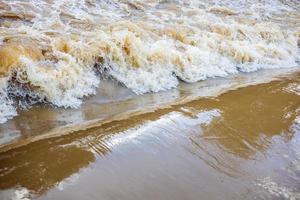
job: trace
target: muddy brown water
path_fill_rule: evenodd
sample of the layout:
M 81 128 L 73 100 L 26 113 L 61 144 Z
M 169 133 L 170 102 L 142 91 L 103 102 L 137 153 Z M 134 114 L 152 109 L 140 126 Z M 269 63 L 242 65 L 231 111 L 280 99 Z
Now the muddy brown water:
M 0 153 L 0 195 L 1 199 L 101 199 L 194 199 L 300 199 L 300 87 L 300 73 L 296 72 L 270 82 L 246 86 L 231 90 L 214 97 L 202 97 L 150 111 L 107 122 L 86 130 L 31 142 L 27 145 L 16 147 Z

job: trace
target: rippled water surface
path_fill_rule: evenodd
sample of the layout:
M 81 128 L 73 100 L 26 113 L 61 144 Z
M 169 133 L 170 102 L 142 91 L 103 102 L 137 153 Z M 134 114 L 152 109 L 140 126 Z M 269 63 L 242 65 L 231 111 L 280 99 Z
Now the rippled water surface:
M 93 128 L 58 137 L 45 139 L 0 153 L 0 195 L 2 199 L 24 199 L 28 198 L 49 199 L 197 199 L 201 198 L 210 199 L 300 199 L 300 156 L 299 152 L 300 132 L 300 122 L 299 73 L 294 73 L 270 82 L 247 86 L 226 92 L 216 97 L 200 98 L 187 102 L 105 123 Z

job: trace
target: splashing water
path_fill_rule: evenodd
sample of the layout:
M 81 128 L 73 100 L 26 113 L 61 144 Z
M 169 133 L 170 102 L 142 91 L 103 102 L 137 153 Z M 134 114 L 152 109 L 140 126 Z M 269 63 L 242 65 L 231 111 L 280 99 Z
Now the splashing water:
M 194 82 L 213 77 L 221 77 L 240 72 L 251 72 L 261 69 L 297 66 L 299 60 L 300 30 L 300 8 L 296 1 L 233 1 L 163 1 L 149 0 L 145 1 L 133 0 L 129 1 L 117 0 L 73 0 L 11 1 L 5 0 L 0 3 L 0 104 L 0 123 L 4 122 L 9 118 L 16 115 L 16 109 L 12 102 L 14 98 L 18 97 L 34 99 L 34 102 L 48 102 L 54 105 L 64 107 L 79 107 L 84 97 L 94 94 L 100 82 L 99 72 L 104 72 L 138 94 L 161 91 L 176 87 L 179 83 L 178 79 L 188 82 Z

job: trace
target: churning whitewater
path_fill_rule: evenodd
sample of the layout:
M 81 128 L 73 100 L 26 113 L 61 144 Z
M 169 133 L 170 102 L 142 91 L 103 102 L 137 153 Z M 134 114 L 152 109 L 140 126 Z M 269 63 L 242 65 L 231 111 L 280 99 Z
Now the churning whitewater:
M 239 72 L 249 72 L 268 68 L 295 67 L 300 59 L 299 49 L 300 43 L 300 5 L 298 1 L 268 0 L 239 1 L 219 0 L 208 1 L 188 0 L 147 0 L 143 1 L 137 0 L 126 1 L 120 0 L 31 0 L 25 1 L 5 0 L 0 2 L 0 123 L 4 123 L 8 119 L 16 115 L 17 103 L 20 99 L 30 104 L 38 102 L 47 103 L 61 107 L 79 107 L 84 97 L 95 94 L 103 76 L 112 78 L 123 84 L 137 94 L 160 91 L 176 87 L 180 80 L 187 82 L 194 82 L 214 77 L 222 77 Z

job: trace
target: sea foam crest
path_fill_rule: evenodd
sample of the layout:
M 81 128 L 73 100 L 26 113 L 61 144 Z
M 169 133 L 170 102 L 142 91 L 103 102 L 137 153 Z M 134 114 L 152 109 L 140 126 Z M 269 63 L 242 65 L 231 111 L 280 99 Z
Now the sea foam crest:
M 8 98 L 6 90 L 7 85 L 6 87 L 7 82 L 6 78 L 0 78 L 0 124 L 3 123 L 4 123 L 9 119 L 17 115 L 16 109 L 13 105 L 12 101 Z
M 12 101 L 15 95 L 18 98 L 26 96 L 19 91 L 26 87 L 30 95 L 42 99 L 36 102 L 47 102 L 60 107 L 79 107 L 84 97 L 94 94 L 101 80 L 96 71 L 103 71 L 138 94 L 161 91 L 176 87 L 180 80 L 190 83 L 215 77 L 222 77 L 240 72 L 250 72 L 263 69 L 299 66 L 300 29 L 294 25 L 300 22 L 299 5 L 288 1 L 254 1 L 250 3 L 246 1 L 179 1 L 175 3 L 171 1 L 141 1 L 137 0 L 127 1 L 77 1 L 55 0 L 51 3 L 47 1 L 29 1 L 19 5 L 18 1 L 3 1 L 3 12 L 10 12 L 1 24 L 0 37 L 0 77 L 3 77 L 0 114 L 2 121 L 16 114 Z M 7 87 L 10 87 L 11 96 L 7 92 Z M 20 79 L 17 74 L 23 74 Z M 13 82 L 14 87 L 9 86 Z

